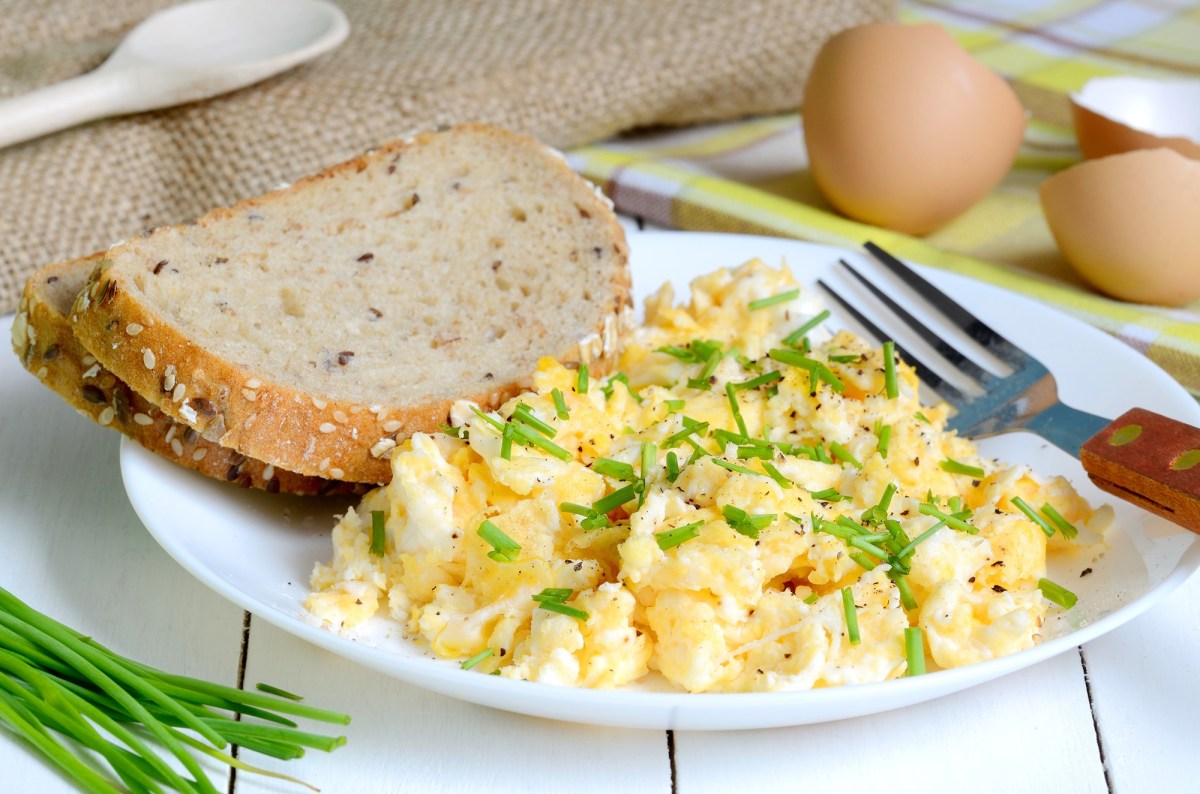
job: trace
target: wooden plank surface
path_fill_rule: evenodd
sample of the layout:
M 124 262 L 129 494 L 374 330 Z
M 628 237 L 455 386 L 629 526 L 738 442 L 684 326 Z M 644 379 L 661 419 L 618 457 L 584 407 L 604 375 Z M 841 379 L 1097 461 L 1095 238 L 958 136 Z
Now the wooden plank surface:
M 236 684 L 244 613 L 189 576 L 154 542 L 128 503 L 118 469 L 118 434 L 85 420 L 23 370 L 15 356 L 6 349 L 0 352 L 0 489 L 0 585 L 33 607 L 86 634 L 122 654 L 163 669 L 228 684 Z M 0 791 L 50 793 L 75 790 L 29 749 L 0 728 Z M 216 786 L 224 786 L 227 776 L 221 764 L 205 764 Z M 7 344 L 12 315 L 0 319 L 0 333 Z

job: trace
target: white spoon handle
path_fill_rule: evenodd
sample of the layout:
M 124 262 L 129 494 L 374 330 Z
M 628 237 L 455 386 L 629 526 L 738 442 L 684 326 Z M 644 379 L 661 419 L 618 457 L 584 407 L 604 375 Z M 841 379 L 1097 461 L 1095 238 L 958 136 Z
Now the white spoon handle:
M 125 93 L 126 82 L 119 73 L 99 70 L 12 98 L 0 100 L 0 148 L 122 111 L 121 103 Z

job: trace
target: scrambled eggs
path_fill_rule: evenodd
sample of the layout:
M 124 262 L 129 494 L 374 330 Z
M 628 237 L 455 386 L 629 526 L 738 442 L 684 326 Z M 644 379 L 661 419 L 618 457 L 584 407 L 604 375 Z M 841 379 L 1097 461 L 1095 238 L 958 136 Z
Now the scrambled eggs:
M 1045 577 L 1047 551 L 1069 542 L 1077 526 L 1099 527 L 1108 510 L 1094 511 L 1066 481 L 980 457 L 974 443 L 945 430 L 948 407 L 920 405 L 916 375 L 905 363 L 845 332 L 830 335 L 821 322 L 820 306 L 787 273 L 754 261 L 695 280 L 689 305 L 677 307 L 669 284 L 647 302 L 645 323 L 626 345 L 618 374 L 602 380 L 549 359 L 540 362 L 532 390 L 489 414 L 466 402 L 456 405 L 447 433 L 418 434 L 394 451 L 392 482 L 367 495 L 333 530 L 334 558 L 315 567 L 307 609 L 334 629 L 348 631 L 381 611 L 401 622 L 408 635 L 475 671 L 563 685 L 616 688 L 656 671 L 674 686 L 691 692 L 788 690 L 876 681 L 904 675 L 913 666 L 957 667 L 1033 646 L 1052 596 L 1070 603 Z

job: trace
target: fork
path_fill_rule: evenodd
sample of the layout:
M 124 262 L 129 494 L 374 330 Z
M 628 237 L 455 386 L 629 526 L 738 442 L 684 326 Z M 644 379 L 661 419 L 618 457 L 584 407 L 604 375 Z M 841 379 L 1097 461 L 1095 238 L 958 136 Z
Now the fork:
M 1055 377 L 1043 364 L 966 310 L 905 264 L 870 241 L 864 246 L 874 259 L 923 298 L 944 321 L 957 328 L 1012 371 L 1006 375 L 993 374 L 962 353 L 878 287 L 870 279 L 844 259 L 838 263 L 902 324 L 964 377 L 979 393 L 964 391 L 897 343 L 896 353 L 913 366 L 923 384 L 956 409 L 948 426 L 963 436 L 981 437 L 1019 430 L 1032 431 L 1080 460 L 1092 481 L 1102 489 L 1200 534 L 1200 429 L 1142 408 L 1133 408 L 1114 421 L 1073 408 L 1059 401 Z M 868 316 L 821 278 L 817 283 L 872 336 L 883 342 L 889 338 Z

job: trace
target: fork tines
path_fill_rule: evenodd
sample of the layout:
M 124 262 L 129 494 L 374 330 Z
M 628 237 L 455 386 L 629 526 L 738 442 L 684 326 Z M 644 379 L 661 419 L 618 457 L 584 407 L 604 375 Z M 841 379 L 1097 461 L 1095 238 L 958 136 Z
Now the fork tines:
M 865 246 L 868 252 L 898 279 L 903 282 L 946 320 L 1006 365 L 1018 370 L 1025 359 L 1022 352 L 990 327 L 972 315 L 902 262 L 873 243 L 868 242 Z M 839 263 L 865 290 L 901 323 L 952 367 L 983 389 L 989 389 L 1002 380 L 986 370 L 952 346 L 843 258 Z M 942 398 L 952 403 L 963 404 L 970 399 L 960 388 L 943 377 L 925 361 L 897 343 L 896 350 L 900 357 L 913 366 L 922 382 Z M 823 279 L 817 282 L 832 298 L 871 335 L 881 342 L 892 338 L 872 320 Z

